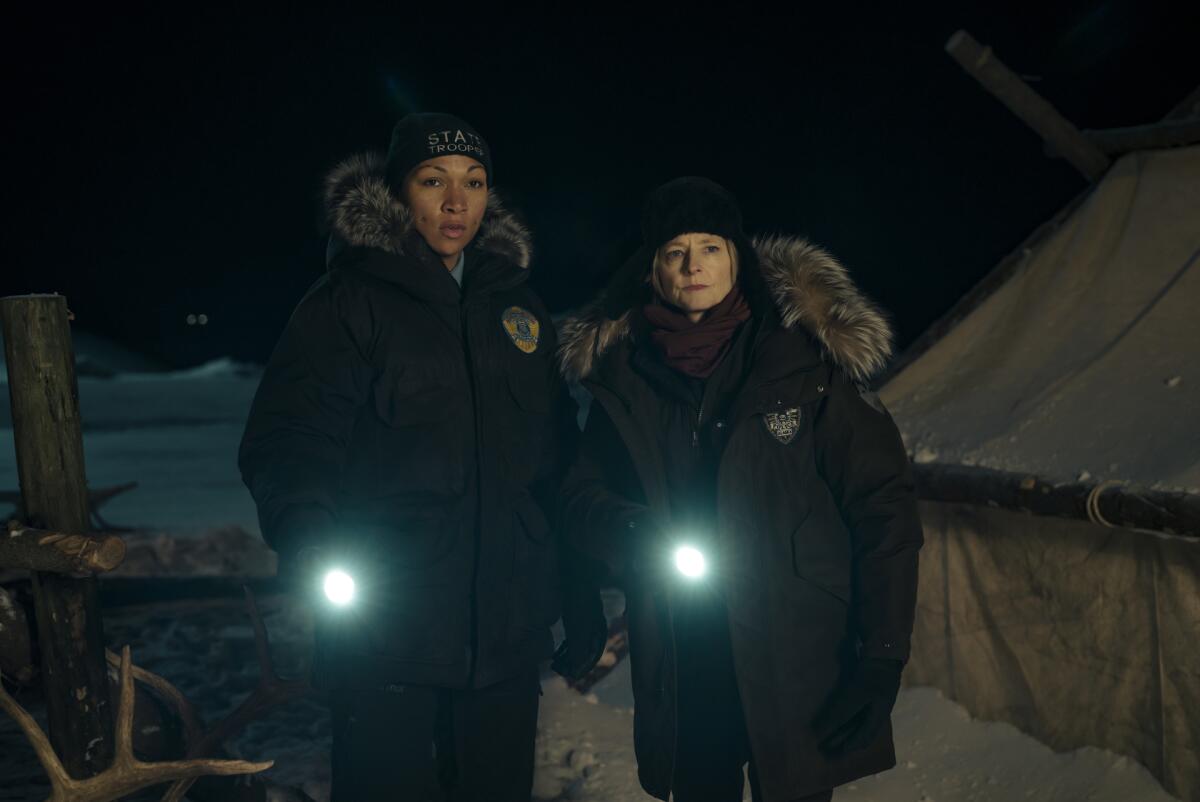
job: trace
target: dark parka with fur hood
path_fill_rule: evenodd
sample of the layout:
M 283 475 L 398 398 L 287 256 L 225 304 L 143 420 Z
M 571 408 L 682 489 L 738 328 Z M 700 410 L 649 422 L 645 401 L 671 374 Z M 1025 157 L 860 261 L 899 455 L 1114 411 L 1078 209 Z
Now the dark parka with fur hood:
M 546 517 L 576 429 L 569 395 L 555 368 L 556 334 L 549 314 L 526 283 L 530 253 L 529 234 L 492 195 L 476 239 L 466 249 L 463 291 L 411 225 L 410 212 L 385 183 L 381 157 L 351 158 L 328 177 L 325 196 L 331 235 L 327 272 L 301 300 L 267 366 L 247 423 L 238 461 L 257 504 L 264 538 L 284 557 L 313 544 L 355 573 L 361 590 L 353 608 L 322 618 L 317 635 L 316 675 L 326 686 L 379 686 L 394 683 L 481 687 L 509 677 L 551 655 L 550 627 L 560 613 L 559 551 Z
M 890 725 L 866 749 L 831 758 L 819 752 L 811 724 L 819 709 L 861 656 L 907 660 L 915 604 L 917 561 L 922 535 L 908 460 L 895 424 L 874 395 L 862 387 L 890 355 L 891 332 L 884 318 L 855 288 L 844 269 L 827 253 L 798 239 L 772 238 L 752 243 L 758 258 L 744 259 L 740 279 L 752 309 L 751 336 L 745 379 L 719 419 L 700 423 L 699 439 L 717 444 L 713 577 L 726 608 L 738 690 L 764 799 L 775 802 L 812 794 L 891 767 L 895 761 Z M 667 453 L 656 422 L 663 420 L 661 397 L 637 369 L 639 306 L 646 301 L 647 258 L 641 273 L 562 326 L 561 364 L 566 377 L 581 380 L 594 399 L 576 463 L 564 484 L 561 508 L 568 539 L 621 575 L 636 549 L 621 521 L 646 506 L 669 532 L 672 501 L 667 488 Z M 631 581 L 625 586 L 636 713 L 635 744 L 642 787 L 660 799 L 668 798 L 675 759 L 677 673 L 698 669 L 674 663 L 671 584 L 646 587 Z

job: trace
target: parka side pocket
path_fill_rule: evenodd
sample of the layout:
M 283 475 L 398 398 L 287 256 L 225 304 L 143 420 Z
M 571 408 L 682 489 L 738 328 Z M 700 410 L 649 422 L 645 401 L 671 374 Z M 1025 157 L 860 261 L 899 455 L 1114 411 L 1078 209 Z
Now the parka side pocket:
M 811 584 L 848 606 L 851 598 L 851 554 L 848 534 L 839 522 L 831 523 L 815 509 L 791 534 L 792 566 L 795 576 Z
M 517 606 L 514 612 L 513 625 L 516 632 L 538 631 L 551 626 L 560 614 L 560 579 L 558 569 L 558 553 L 547 518 L 532 497 L 525 495 L 514 500 L 514 526 L 521 531 L 514 532 L 513 581 Z

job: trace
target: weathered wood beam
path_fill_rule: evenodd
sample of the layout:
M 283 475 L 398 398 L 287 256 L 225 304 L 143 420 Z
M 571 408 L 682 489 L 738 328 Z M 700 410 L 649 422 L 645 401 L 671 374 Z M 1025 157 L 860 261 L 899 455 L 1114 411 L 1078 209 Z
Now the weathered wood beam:
M 1183 492 L 1162 491 L 1113 482 L 1098 483 L 1094 482 L 1051 483 L 1035 476 L 972 466 L 937 464 L 918 464 L 913 466 L 918 493 L 923 500 L 997 507 L 1048 517 L 1089 520 L 1097 524 L 1200 538 L 1200 496 Z
M 1176 121 L 1141 126 L 1081 131 L 1083 135 L 1107 155 L 1114 156 L 1141 150 L 1171 148 L 1191 145 L 1200 142 L 1200 119 Z
M 86 574 L 110 571 L 120 565 L 126 554 L 125 542 L 115 535 L 67 534 L 23 526 L 14 521 L 9 524 L 8 532 L 0 536 L 0 568 L 15 568 L 63 574 Z
M 1085 137 L 1048 102 L 1027 85 L 1021 78 L 998 59 L 989 47 L 984 47 L 967 32 L 960 30 L 951 36 L 945 46 L 947 52 L 986 89 L 1043 138 L 1054 151 L 1062 156 L 1090 181 L 1094 182 L 1104 175 L 1111 161 L 1099 148 Z
M 82 533 L 88 530 L 88 498 L 73 351 L 66 298 L 55 295 L 26 295 L 0 299 L 17 467 L 25 521 L 31 525 L 66 533 Z M 113 711 L 109 698 L 103 630 L 94 577 L 78 578 L 55 573 L 33 572 L 33 582 L 42 682 L 46 700 L 50 741 L 70 776 L 78 780 L 98 774 L 113 761 Z

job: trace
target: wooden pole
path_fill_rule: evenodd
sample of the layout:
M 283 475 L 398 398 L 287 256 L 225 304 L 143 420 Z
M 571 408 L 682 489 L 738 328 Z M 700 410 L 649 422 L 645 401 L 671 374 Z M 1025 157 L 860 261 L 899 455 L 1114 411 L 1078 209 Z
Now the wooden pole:
M 985 88 L 1042 137 L 1054 151 L 1067 160 L 1089 180 L 1094 182 L 1104 175 L 1110 164 L 1109 158 L 1094 144 L 1085 137 L 1051 105 L 997 58 L 989 47 L 984 47 L 965 31 L 960 30 L 951 36 L 945 46 L 946 51 Z
M 66 533 L 82 533 L 88 530 L 88 501 L 74 361 L 65 297 L 53 295 L 28 295 L 0 299 L 18 473 L 27 524 Z M 61 574 L 34 572 L 33 582 L 42 678 L 47 707 L 50 740 L 68 773 L 77 780 L 93 776 L 108 766 L 113 759 L 113 716 L 109 698 L 104 640 L 94 577 L 76 578 Z
M 1079 482 L 1051 483 L 1035 476 L 972 466 L 933 464 L 919 464 L 912 467 L 919 497 L 924 500 L 998 507 L 1042 516 L 1089 520 L 1098 524 L 1200 538 L 1200 496 L 1181 492 L 1162 491 L 1116 483 Z
M 1141 126 L 1095 130 L 1085 130 L 1081 133 L 1107 155 L 1116 156 L 1139 150 L 1172 148 L 1193 145 L 1200 141 L 1200 120 L 1175 121 Z

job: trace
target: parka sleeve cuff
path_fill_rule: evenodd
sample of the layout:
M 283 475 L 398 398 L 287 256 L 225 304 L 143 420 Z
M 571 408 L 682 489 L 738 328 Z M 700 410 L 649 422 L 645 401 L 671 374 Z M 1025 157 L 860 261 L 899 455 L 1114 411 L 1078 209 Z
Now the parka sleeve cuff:
M 324 546 L 333 535 L 336 524 L 335 518 L 323 505 L 312 503 L 298 503 L 285 508 L 266 537 L 273 550 L 284 560 L 293 557 L 305 548 Z

